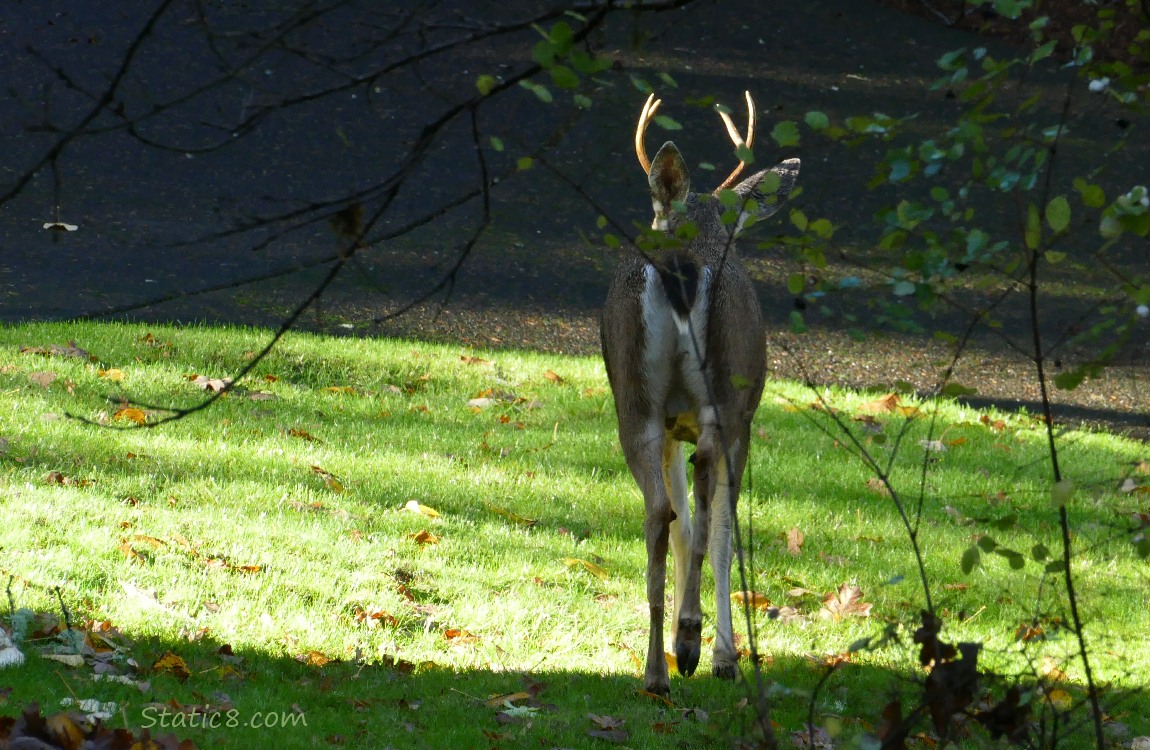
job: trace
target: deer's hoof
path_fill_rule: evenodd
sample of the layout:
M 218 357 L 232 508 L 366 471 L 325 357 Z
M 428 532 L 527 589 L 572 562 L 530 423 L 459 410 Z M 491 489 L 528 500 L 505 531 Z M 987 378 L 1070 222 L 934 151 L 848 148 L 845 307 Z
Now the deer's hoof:
M 670 691 L 669 681 L 664 679 L 665 680 L 647 680 L 644 687 L 645 691 L 663 697 L 669 697 Z
M 687 677 L 691 676 L 695 671 L 700 660 L 701 642 L 701 620 L 689 620 L 683 617 L 679 621 L 675 650 L 678 672 Z
M 726 680 L 734 680 L 739 674 L 736 663 L 732 661 L 724 661 L 716 660 L 713 664 L 712 670 L 715 677 Z

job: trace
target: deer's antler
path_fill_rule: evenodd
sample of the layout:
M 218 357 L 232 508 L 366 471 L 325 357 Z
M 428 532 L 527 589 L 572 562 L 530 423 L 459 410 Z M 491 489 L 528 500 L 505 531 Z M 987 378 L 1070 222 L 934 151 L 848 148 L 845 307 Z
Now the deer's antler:
M 737 149 L 741 146 L 752 147 L 755 133 L 755 107 L 750 93 L 746 90 L 745 95 L 748 112 L 747 134 L 745 139 L 740 135 L 728 113 L 720 111 L 719 113 L 727 129 L 729 136 Z M 717 190 L 730 188 L 742 172 L 746 165 L 744 161 L 740 160 L 739 164 L 729 176 L 718 186 Z
M 655 99 L 655 94 L 651 93 L 646 101 L 639 118 L 635 134 L 635 148 L 638 159 L 645 173 L 650 173 L 651 164 L 646 152 L 644 140 L 646 131 L 662 100 Z

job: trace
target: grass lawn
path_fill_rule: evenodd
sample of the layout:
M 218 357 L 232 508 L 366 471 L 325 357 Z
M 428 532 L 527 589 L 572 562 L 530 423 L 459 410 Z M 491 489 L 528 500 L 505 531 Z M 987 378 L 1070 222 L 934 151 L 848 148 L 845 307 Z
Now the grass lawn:
M 672 706 L 639 692 L 646 639 L 642 502 L 615 441 L 614 411 L 600 360 L 427 344 L 290 335 L 240 385 L 209 408 L 150 430 L 165 408 L 194 406 L 268 340 L 267 331 L 77 323 L 0 328 L 0 572 L 9 595 L 1 617 L 27 658 L 24 665 L 0 669 L 0 716 L 17 717 L 32 702 L 47 716 L 64 710 L 63 700 L 106 704 L 107 726 L 174 734 L 200 748 L 712 747 L 747 733 L 753 714 L 749 684 L 712 678 L 706 649 L 699 675 L 672 679 Z M 979 665 L 1001 677 L 985 685 L 999 694 L 1017 678 L 1026 686 L 1034 715 L 1087 732 L 1081 666 L 1060 575 L 1045 572 L 1047 559 L 1062 555 L 1044 434 L 1036 420 L 876 394 L 815 392 L 792 382 L 769 382 L 754 428 L 755 443 L 739 514 L 748 542 L 756 643 L 783 747 L 805 723 L 813 691 L 831 663 L 838 666 L 812 699 L 815 719 L 839 747 L 878 729 L 884 705 L 900 694 L 908 711 L 924 678 L 912 640 L 925 597 L 904 524 L 884 489 L 834 423 L 822 397 L 884 467 L 915 521 L 944 641 L 983 644 Z M 1117 739 L 1150 734 L 1150 701 L 1140 691 L 1150 673 L 1146 564 L 1135 552 L 1136 514 L 1146 511 L 1147 447 L 1103 434 L 1068 432 L 1060 437 L 1062 469 L 1077 487 L 1069 504 L 1076 558 L 1073 566 L 1107 730 Z M 706 588 L 704 637 L 714 615 Z M 825 602 L 844 583 L 859 590 Z M 898 636 L 866 649 L 861 638 Z

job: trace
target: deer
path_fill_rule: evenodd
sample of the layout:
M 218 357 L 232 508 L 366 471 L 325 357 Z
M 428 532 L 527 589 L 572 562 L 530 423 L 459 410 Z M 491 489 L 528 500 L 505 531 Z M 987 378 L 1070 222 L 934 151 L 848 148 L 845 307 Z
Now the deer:
M 766 336 L 759 300 L 750 276 L 735 255 L 734 239 L 745 227 L 776 212 L 795 186 L 800 159 L 788 159 L 735 184 L 747 165 L 743 159 L 711 195 L 692 193 L 686 162 L 673 141 L 666 141 L 651 160 L 646 156 L 645 133 L 661 102 L 651 93 L 640 115 L 634 138 L 636 156 L 647 175 L 654 214 L 652 228 L 665 235 L 656 250 L 626 252 L 616 267 L 602 311 L 600 325 L 601 348 L 618 421 L 618 435 L 625 461 L 644 498 L 645 518 L 643 526 L 647 556 L 646 587 L 650 618 L 644 690 L 664 697 L 670 693 L 669 669 L 663 652 L 668 543 L 675 563 L 671 635 L 679 673 L 688 678 L 698 667 L 702 642 L 701 571 L 704 556 L 709 553 L 715 588 L 716 622 L 712 667 L 715 677 L 734 680 L 738 673 L 730 604 L 732 526 L 749 447 L 751 423 L 763 391 L 766 374 Z M 747 91 L 747 134 L 744 139 L 725 110 L 719 112 L 740 157 L 754 144 L 755 104 Z M 685 443 L 694 444 L 693 471 L 694 517 L 688 499 Z M 731 194 L 719 195 L 726 190 L 734 191 L 736 214 L 729 209 Z

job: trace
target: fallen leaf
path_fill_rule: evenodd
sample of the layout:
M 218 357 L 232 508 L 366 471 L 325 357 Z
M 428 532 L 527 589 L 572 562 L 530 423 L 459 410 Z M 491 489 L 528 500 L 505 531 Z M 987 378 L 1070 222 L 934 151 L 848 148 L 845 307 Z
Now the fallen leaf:
M 515 703 L 516 701 L 529 699 L 533 697 L 529 692 L 519 691 L 511 693 L 496 695 L 490 697 L 484 701 L 487 706 L 491 708 L 498 708 Z
M 299 438 L 311 442 L 322 443 L 322 441 L 302 428 L 294 428 L 294 427 L 288 430 L 288 436 Z
M 84 657 L 78 654 L 44 654 L 43 658 L 61 663 L 71 667 L 79 667 L 84 666 L 85 662 Z
M 478 637 L 466 630 L 457 628 L 449 628 L 443 632 L 444 639 L 451 642 L 463 644 L 470 643 L 475 643 L 479 641 Z
M 889 498 L 891 497 L 891 493 L 886 483 L 877 477 L 870 477 L 866 482 L 867 489 L 883 497 Z
M 793 527 L 787 531 L 786 537 L 788 553 L 793 556 L 797 556 L 801 554 L 801 549 L 805 539 L 803 532 L 797 527 Z
M 436 544 L 440 541 L 440 537 L 438 537 L 426 529 L 409 535 L 407 536 L 418 544 L 422 546 L 432 544 Z
M 896 411 L 900 405 L 900 396 L 896 393 L 890 393 L 877 399 L 860 405 L 857 410 L 859 413 L 866 414 L 890 413 Z
M 537 523 L 536 519 L 532 519 L 520 516 L 511 511 L 484 501 L 485 506 L 489 510 L 508 519 L 515 523 L 530 527 Z
M 481 365 L 490 364 L 489 361 L 476 356 L 461 355 L 459 360 L 468 365 Z
M 602 580 L 606 580 L 609 576 L 608 572 L 601 566 L 586 560 L 578 558 L 564 558 L 563 561 L 567 567 L 581 567 L 596 577 Z
M 185 377 L 189 380 L 202 389 L 210 391 L 214 393 L 218 393 L 230 388 L 233 382 L 233 378 L 211 378 L 202 375 L 192 374 Z
M 741 608 L 747 602 L 752 609 L 761 610 L 767 610 L 770 606 L 769 599 L 764 595 L 757 592 L 736 591 L 731 594 L 731 600 Z
M 187 680 L 191 674 L 185 661 L 179 656 L 171 652 L 165 652 L 165 654 L 155 661 L 152 666 L 154 671 L 160 673 L 167 672 L 172 674 L 181 683 Z
M 296 656 L 296 660 L 309 666 L 316 667 L 322 667 L 333 661 L 321 652 L 315 650 L 311 650 L 303 654 Z
M 144 426 L 147 422 L 147 415 L 143 410 L 132 407 L 126 407 L 118 410 L 113 414 L 113 420 L 128 420 Z
M 671 708 L 675 708 L 675 705 L 669 697 L 650 692 L 650 691 L 641 689 L 637 690 L 637 694 L 643 697 L 662 703 Z
M 344 492 L 344 486 L 335 475 L 316 465 L 311 465 L 312 472 L 320 476 L 329 490 L 338 494 Z
M 56 373 L 52 371 L 40 371 L 31 373 L 28 375 L 28 379 L 33 383 L 43 388 L 48 388 L 58 377 Z
M 429 518 L 441 518 L 441 514 L 436 510 L 428 506 L 424 505 L 413 499 L 408 501 L 404 507 L 404 510 L 420 514 Z
M 557 384 L 561 384 L 565 382 L 564 378 L 563 378 L 552 370 L 548 369 L 544 374 L 545 378 L 550 381 Z
M 848 616 L 868 617 L 873 605 L 869 603 L 862 603 L 862 590 L 858 585 L 844 583 L 834 592 L 827 593 L 824 597 L 822 607 L 819 612 L 819 617 L 825 619 L 840 620 Z
M 120 368 L 113 368 L 106 370 L 97 369 L 97 376 L 115 382 L 121 382 L 125 379 L 125 374 Z

